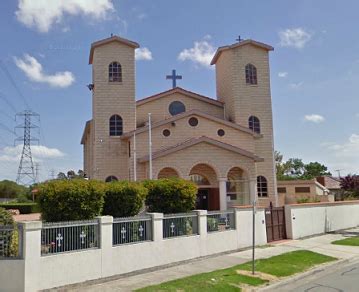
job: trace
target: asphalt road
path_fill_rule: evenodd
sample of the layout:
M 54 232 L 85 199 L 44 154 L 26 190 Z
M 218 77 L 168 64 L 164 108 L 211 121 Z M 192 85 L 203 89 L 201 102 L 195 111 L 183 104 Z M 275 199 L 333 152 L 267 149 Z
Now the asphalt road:
M 278 287 L 277 291 L 305 292 L 330 292 L 334 291 L 347 292 L 359 292 L 359 261 L 355 261 L 357 262 L 352 262 L 341 265 L 336 270 L 332 270 L 329 272 L 325 270 L 309 276 L 293 283 L 288 284 L 284 286 Z

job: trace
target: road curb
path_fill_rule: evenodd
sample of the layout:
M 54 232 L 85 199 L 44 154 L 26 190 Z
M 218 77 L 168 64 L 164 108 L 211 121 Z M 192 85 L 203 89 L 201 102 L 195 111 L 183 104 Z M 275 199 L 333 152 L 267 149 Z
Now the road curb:
M 334 271 L 338 269 L 343 265 L 348 263 L 352 261 L 354 262 L 358 260 L 358 258 L 354 257 L 355 258 L 342 259 L 329 263 L 324 264 L 311 269 L 305 272 L 289 277 L 282 279 L 267 286 L 261 287 L 251 291 L 272 291 L 288 284 L 293 284 L 303 279 L 325 271 L 327 273 L 329 273 Z

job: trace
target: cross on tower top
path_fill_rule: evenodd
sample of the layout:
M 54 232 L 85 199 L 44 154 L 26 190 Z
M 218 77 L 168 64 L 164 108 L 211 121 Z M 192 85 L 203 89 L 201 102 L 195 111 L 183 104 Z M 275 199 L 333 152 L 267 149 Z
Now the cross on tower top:
M 237 37 L 236 41 L 241 42 L 242 40 L 240 35 L 238 35 L 238 39 Z
M 172 85 L 174 89 L 176 86 L 176 81 L 177 79 L 180 80 L 182 79 L 182 76 L 180 75 L 176 75 L 176 71 L 174 68 L 172 71 L 172 75 L 167 75 L 166 77 L 167 81 L 168 79 L 172 79 Z

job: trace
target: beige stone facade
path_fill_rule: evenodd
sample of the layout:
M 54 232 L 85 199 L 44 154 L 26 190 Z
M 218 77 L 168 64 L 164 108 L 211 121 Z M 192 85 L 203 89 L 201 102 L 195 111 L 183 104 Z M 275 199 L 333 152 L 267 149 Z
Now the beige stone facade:
M 273 131 L 268 52 L 274 49 L 267 45 L 250 40 L 242 41 L 233 45 L 219 48 L 211 63 L 216 66 L 217 99 L 213 99 L 178 87 L 137 101 L 135 99 L 135 66 L 134 53 L 139 44 L 115 36 L 92 44 L 90 53 L 93 75 L 93 115 L 91 120 L 87 122 L 81 142 L 84 146 L 84 171 L 90 179 L 111 180 L 141 180 L 150 178 L 150 159 L 152 163 L 152 179 L 176 176 L 195 181 L 199 185 L 198 207 L 210 209 L 224 209 L 232 205 L 248 205 L 257 194 L 259 205 L 278 204 L 273 154 Z M 148 118 L 151 113 L 152 161 L 149 155 L 149 135 Z M 110 64 L 120 65 L 121 73 L 113 81 L 113 70 Z M 115 116 L 122 118 L 122 122 L 111 120 Z M 255 116 L 255 123 L 249 124 Z

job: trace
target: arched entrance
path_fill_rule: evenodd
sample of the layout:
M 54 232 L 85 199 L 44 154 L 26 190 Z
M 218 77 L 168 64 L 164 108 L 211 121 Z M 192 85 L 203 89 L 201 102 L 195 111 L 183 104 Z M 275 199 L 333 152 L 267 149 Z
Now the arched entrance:
M 216 172 L 210 165 L 204 163 L 200 163 L 194 166 L 193 166 L 189 174 L 190 179 L 195 183 L 196 183 L 198 187 L 198 191 L 196 205 L 196 209 L 215 210 L 219 210 L 219 197 L 218 180 Z
M 244 170 L 239 167 L 233 167 L 228 171 L 227 178 L 227 198 L 229 205 L 246 205 L 250 204 L 249 186 L 249 182 Z
M 166 178 L 177 177 L 178 179 L 179 175 L 178 173 L 174 168 L 168 167 L 164 167 L 166 168 L 161 169 L 159 173 L 158 174 L 157 178 L 159 179 Z

